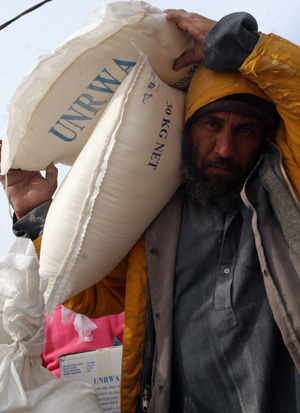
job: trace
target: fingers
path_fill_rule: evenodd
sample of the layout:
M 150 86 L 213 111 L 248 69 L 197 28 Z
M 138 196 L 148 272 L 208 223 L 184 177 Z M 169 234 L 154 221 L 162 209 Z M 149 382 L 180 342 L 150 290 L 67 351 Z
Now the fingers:
M 203 60 L 202 56 L 202 54 L 200 58 L 200 55 L 196 57 L 195 56 L 194 50 L 193 50 L 185 52 L 182 56 L 181 56 L 174 61 L 173 67 L 174 71 L 178 71 L 184 67 L 191 65 L 189 64 L 194 64 L 199 62 Z
M 1 156 L 2 144 L 2 140 L 0 140 L 0 181 L 4 189 L 5 189 L 5 175 L 1 175 Z
M 169 13 L 174 12 L 174 13 L 181 12 L 187 12 L 183 9 L 165 9 L 164 11 L 165 13 Z
M 189 13 L 184 10 L 179 10 L 169 9 L 166 12 L 166 20 L 177 25 L 180 29 L 184 31 L 189 32 L 189 24 L 188 20 L 190 16 L 190 13 Z
M 177 25 L 178 28 L 186 32 L 191 35 L 194 39 L 194 46 L 192 50 L 186 52 L 181 56 L 175 60 L 174 66 L 174 70 L 177 71 L 184 67 L 194 63 L 200 63 L 203 59 L 203 46 L 205 38 L 207 34 L 212 28 L 217 23 L 213 20 L 207 19 L 207 18 L 196 13 L 189 13 L 184 10 L 166 9 L 166 17 L 167 21 L 171 22 Z
M 46 169 L 46 176 L 49 175 L 55 175 L 57 178 L 58 173 L 58 169 L 55 166 L 53 162 L 49 164 Z
M 1 158 L 2 144 L 2 140 L 0 140 L 0 173 L 1 171 Z
M 183 9 L 165 9 L 164 11 L 166 14 L 166 18 L 168 21 L 176 24 L 182 20 L 182 18 L 187 17 L 189 13 Z
M 184 10 L 169 10 L 166 15 L 166 19 L 170 22 L 175 23 L 178 27 L 192 35 L 196 40 L 204 42 L 203 41 L 206 35 L 212 28 L 216 23 L 216 21 L 207 18 L 196 13 L 189 13 Z
M 5 191 L 6 187 L 5 180 L 5 175 L 0 175 L 0 181 Z
M 58 170 L 54 165 L 53 161 L 46 169 L 46 174 L 45 178 L 50 187 L 51 187 L 55 190 L 57 186 L 57 182 Z

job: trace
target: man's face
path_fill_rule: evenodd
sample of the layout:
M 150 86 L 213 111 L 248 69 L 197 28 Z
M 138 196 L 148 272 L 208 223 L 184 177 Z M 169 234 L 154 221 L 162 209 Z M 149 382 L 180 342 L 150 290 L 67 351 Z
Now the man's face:
M 257 162 L 263 146 L 265 133 L 263 124 L 257 117 L 250 117 L 232 112 L 213 112 L 201 117 L 191 125 L 191 136 L 195 153 L 198 168 L 201 169 L 205 177 L 212 182 L 228 182 L 243 180 Z
M 231 112 L 214 112 L 201 117 L 186 130 L 183 136 L 181 173 L 185 191 L 196 201 L 208 206 L 215 208 L 222 213 L 226 213 L 239 207 L 241 203 L 240 191 L 245 179 L 257 161 L 264 148 L 264 127 L 260 120 L 254 117 L 250 117 Z

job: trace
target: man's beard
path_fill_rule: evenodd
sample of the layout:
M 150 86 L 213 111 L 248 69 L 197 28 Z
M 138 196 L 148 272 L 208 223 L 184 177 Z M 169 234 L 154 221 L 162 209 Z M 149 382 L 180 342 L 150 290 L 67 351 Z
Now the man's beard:
M 181 175 L 185 193 L 191 197 L 195 201 L 200 203 L 205 206 L 213 208 L 222 214 L 224 214 L 238 209 L 242 203 L 240 193 L 246 176 L 239 175 L 238 166 L 234 164 L 229 160 L 217 156 L 214 161 L 204 161 L 203 167 L 218 165 L 227 166 L 236 171 L 239 178 L 235 179 L 229 178 L 225 175 L 213 174 L 205 174 L 204 170 L 198 166 L 197 152 L 194 148 L 192 139 L 190 135 L 189 131 L 185 131 L 182 144 L 182 152 Z

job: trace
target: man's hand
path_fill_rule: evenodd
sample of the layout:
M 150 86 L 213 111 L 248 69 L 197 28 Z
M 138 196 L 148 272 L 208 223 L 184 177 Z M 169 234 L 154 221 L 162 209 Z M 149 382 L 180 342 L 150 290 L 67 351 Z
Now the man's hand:
M 186 52 L 181 56 L 175 60 L 174 65 L 174 70 L 177 71 L 184 67 L 194 63 L 198 63 L 203 61 L 203 46 L 205 38 L 208 32 L 213 28 L 216 23 L 216 21 L 208 19 L 206 17 L 199 15 L 195 13 L 189 13 L 184 10 L 165 9 L 166 19 L 170 22 L 174 23 L 182 30 L 187 32 L 194 37 L 194 48 L 191 50 Z
M 19 169 L 12 169 L 8 172 L 6 180 L 4 175 L 0 175 L 0 180 L 7 194 L 9 200 L 15 212 L 17 219 L 20 219 L 35 208 L 50 199 L 54 193 L 57 187 L 57 176 L 58 172 L 56 167 L 52 163 L 47 167 L 45 179 L 39 171 L 26 171 Z M 0 160 L 1 158 L 1 151 L 2 141 L 0 141 Z

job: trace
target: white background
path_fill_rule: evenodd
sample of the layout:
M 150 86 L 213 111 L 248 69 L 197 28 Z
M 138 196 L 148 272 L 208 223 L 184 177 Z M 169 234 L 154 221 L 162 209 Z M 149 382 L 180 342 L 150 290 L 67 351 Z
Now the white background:
M 7 118 L 6 106 L 9 102 L 16 88 L 21 81 L 23 75 L 27 73 L 41 54 L 51 51 L 80 27 L 89 11 L 105 1 L 99 0 L 53 0 L 30 14 L 23 17 L 0 32 L 0 136 L 3 135 Z M 254 0 L 246 2 L 238 0 L 211 0 L 207 1 L 185 0 L 152 0 L 151 4 L 161 9 L 174 8 L 183 8 L 188 11 L 196 12 L 210 18 L 217 20 L 229 13 L 239 11 L 246 11 L 250 13 L 257 19 L 260 31 L 267 33 L 273 32 L 295 43 L 300 44 L 300 32 L 299 27 L 300 5 L 299 0 Z M 0 187 L 0 256 L 6 253 L 15 239 L 11 231 L 11 221 L 8 204 L 4 191 Z M 9 0 L 2 3 L 0 15 L 0 24 L 4 23 L 30 7 L 40 2 L 42 0 Z M 60 167 L 60 177 L 64 176 L 66 168 Z

